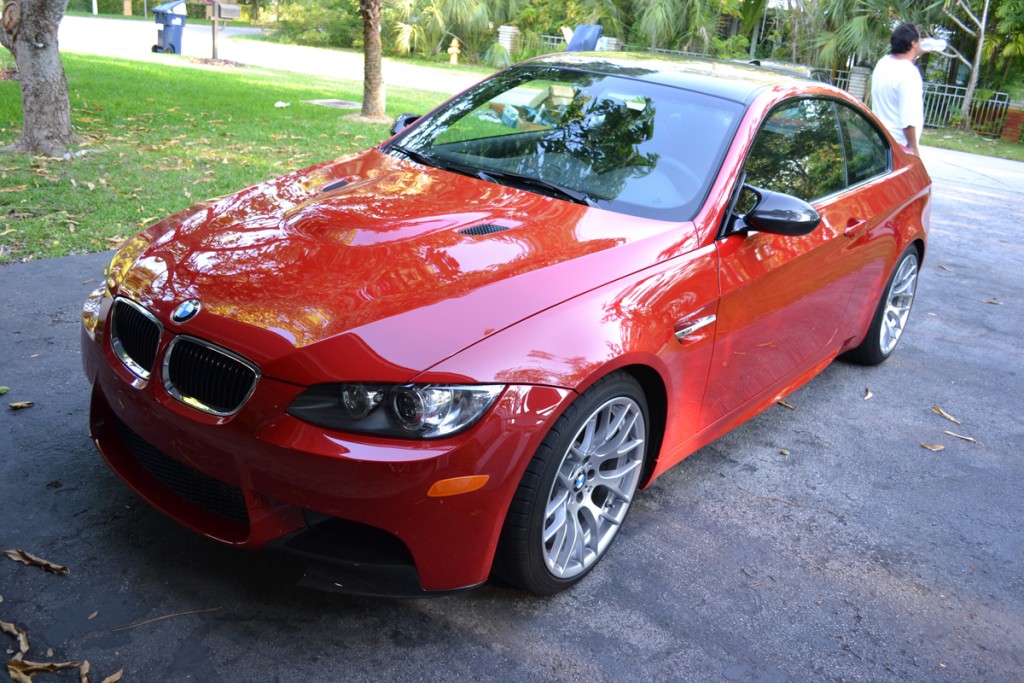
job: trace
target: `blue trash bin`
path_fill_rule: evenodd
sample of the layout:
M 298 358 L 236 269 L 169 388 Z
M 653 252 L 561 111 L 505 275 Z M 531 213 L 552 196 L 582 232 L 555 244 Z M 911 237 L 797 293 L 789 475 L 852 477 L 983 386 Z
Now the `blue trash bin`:
M 158 25 L 157 44 L 152 47 L 152 52 L 160 52 L 180 54 L 183 29 L 187 20 L 184 14 L 175 13 L 174 9 L 180 5 L 184 5 L 184 0 L 172 0 L 154 7 L 153 9 L 155 20 Z

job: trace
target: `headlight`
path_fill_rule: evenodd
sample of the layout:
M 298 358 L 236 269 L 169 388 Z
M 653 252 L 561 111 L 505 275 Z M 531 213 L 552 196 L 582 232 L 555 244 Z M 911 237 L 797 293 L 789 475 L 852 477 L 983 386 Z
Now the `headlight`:
M 107 291 L 112 295 L 116 295 L 118 287 L 134 263 L 151 243 L 141 232 L 122 244 L 118 249 L 106 270 L 106 283 Z
M 307 422 L 342 431 L 412 439 L 426 439 L 450 436 L 466 429 L 482 417 L 504 388 L 504 385 L 464 385 L 343 383 L 314 386 L 299 395 L 288 409 L 290 414 Z

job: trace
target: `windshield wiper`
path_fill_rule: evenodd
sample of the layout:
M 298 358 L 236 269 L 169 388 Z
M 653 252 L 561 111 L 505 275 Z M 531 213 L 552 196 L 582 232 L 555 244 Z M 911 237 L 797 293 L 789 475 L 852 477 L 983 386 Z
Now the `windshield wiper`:
M 407 158 L 424 165 L 437 168 L 444 168 L 444 164 L 434 157 L 430 155 L 408 147 L 400 145 L 391 145 L 388 149 L 398 152 Z
M 568 188 L 552 182 L 539 178 L 517 174 L 511 172 L 487 169 L 489 170 L 476 170 L 474 175 L 481 179 L 493 182 L 505 181 L 512 184 L 524 185 L 529 188 L 543 190 L 547 194 L 556 196 L 573 202 L 591 207 L 597 207 L 598 203 L 589 195 L 583 192 Z

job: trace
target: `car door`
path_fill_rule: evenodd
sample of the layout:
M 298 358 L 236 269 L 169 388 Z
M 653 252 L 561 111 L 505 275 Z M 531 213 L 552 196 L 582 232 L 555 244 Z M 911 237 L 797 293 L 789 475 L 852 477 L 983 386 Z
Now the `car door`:
M 712 366 L 702 412 L 702 426 L 709 426 L 776 391 L 824 360 L 835 346 L 834 339 L 856 283 L 857 269 L 850 261 L 851 240 L 844 233 L 864 219 L 854 197 L 845 191 L 847 184 L 844 150 L 835 101 L 823 98 L 804 98 L 785 101 L 770 112 L 748 151 L 743 171 L 747 185 L 792 195 L 812 203 L 822 216 L 821 225 L 805 236 L 775 235 L 748 230 L 723 236 L 718 241 L 721 297 Z

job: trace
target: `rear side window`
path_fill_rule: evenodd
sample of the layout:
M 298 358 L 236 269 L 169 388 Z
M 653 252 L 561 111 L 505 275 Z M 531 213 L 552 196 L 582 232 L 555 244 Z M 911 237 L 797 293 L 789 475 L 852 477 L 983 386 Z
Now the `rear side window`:
M 849 186 L 856 184 L 889 171 L 890 150 L 883 135 L 863 116 L 849 107 L 838 104 L 840 122 L 845 138 Z
M 746 182 L 753 186 L 792 195 L 810 202 L 843 189 L 846 185 L 843 148 L 835 106 L 831 101 L 818 99 L 804 99 L 784 104 L 772 112 L 758 133 L 745 164 Z

